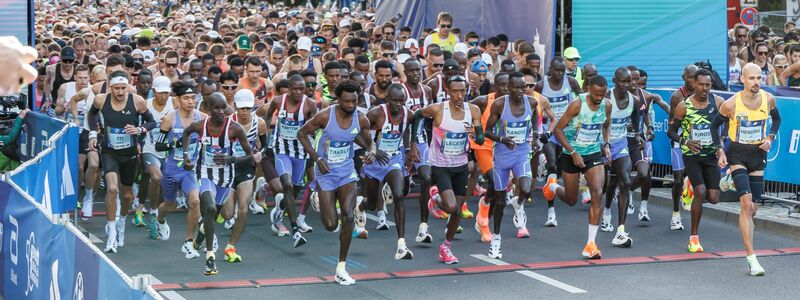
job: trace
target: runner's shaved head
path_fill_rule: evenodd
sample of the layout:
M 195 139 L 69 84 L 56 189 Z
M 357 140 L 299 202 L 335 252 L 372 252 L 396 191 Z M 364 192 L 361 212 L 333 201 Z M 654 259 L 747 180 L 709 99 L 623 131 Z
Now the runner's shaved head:
M 698 68 L 698 67 L 692 64 L 685 66 L 685 68 L 683 74 L 684 79 L 691 77 L 693 77 L 696 72 L 697 72 Z
M 759 66 L 754 63 L 746 63 L 742 68 L 742 77 L 747 77 L 750 75 L 756 75 L 761 73 L 761 69 Z

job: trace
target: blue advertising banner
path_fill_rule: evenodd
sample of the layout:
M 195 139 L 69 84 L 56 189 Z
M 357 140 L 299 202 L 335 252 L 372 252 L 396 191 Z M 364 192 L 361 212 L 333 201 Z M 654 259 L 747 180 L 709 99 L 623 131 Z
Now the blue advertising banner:
M 66 123 L 37 112 L 31 111 L 25 116 L 24 129 L 20 134 L 18 141 L 21 161 L 26 161 L 34 157 L 41 152 L 48 148 L 47 141 L 60 130 L 63 129 Z
M 55 214 L 65 213 L 76 208 L 77 204 L 77 177 L 78 145 L 79 127 L 67 127 L 64 135 L 54 141 L 54 146 L 52 150 L 39 158 L 37 163 L 24 165 L 11 174 L 11 179 L 29 195 Z
M 770 151 L 767 156 L 767 166 L 765 170 L 765 180 L 796 184 L 800 184 L 800 173 L 796 172 L 793 168 L 800 165 L 800 155 L 798 155 L 798 149 L 800 145 L 800 118 L 792 117 L 794 113 L 800 111 L 800 98 L 795 98 L 775 96 L 777 106 L 782 115 L 781 127 Z M 667 114 L 656 106 L 655 113 L 654 131 L 657 136 L 653 142 L 653 163 L 670 165 L 669 137 L 665 134 L 668 129 Z M 648 91 L 661 96 L 667 103 L 675 89 L 652 89 Z M 715 91 L 714 94 L 727 99 L 734 94 L 730 92 L 719 92 Z

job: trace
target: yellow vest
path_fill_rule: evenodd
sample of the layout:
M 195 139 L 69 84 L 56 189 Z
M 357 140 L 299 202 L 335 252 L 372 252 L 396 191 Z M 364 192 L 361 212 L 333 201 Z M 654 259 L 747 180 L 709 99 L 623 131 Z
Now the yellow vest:
M 435 32 L 431 34 L 432 38 L 432 43 L 435 44 L 439 45 L 444 51 L 448 51 L 452 53 L 454 51 L 454 47 L 457 42 L 456 36 L 452 34 L 450 34 L 446 40 L 444 40 L 440 38 L 438 33 Z
M 767 96 L 766 92 L 762 90 L 758 92 L 761 100 L 760 106 L 754 110 L 745 106 L 741 96 L 742 92 L 738 92 L 735 99 L 734 118 L 730 119 L 729 125 L 728 134 L 732 141 L 743 144 L 760 144 L 762 140 L 766 137 L 766 132 L 767 120 L 769 117 L 769 110 Z

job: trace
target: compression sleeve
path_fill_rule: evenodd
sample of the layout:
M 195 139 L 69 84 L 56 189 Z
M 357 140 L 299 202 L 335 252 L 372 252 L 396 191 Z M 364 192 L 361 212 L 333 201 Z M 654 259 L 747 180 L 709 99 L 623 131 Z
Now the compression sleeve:
M 98 129 L 98 124 L 97 117 L 100 110 L 93 105 L 92 105 L 87 116 L 89 128 L 92 131 L 97 131 Z
M 482 125 L 479 125 L 475 127 L 475 136 L 474 140 L 478 145 L 482 145 L 484 143 L 484 139 L 485 139 L 483 130 Z
M 266 134 L 259 134 L 258 138 L 261 145 L 261 150 L 259 151 L 263 154 L 267 152 L 266 151 L 269 145 L 268 146 L 268 142 Z
M 182 142 L 180 138 L 174 143 L 170 143 L 168 139 L 170 131 L 160 130 L 158 139 L 155 144 L 155 151 L 168 151 L 172 150 L 176 148 L 180 148 Z
M 721 114 L 718 114 L 712 122 L 711 127 L 712 142 L 716 145 L 720 146 L 721 147 L 722 145 L 720 141 L 720 132 L 719 130 L 722 125 L 728 123 L 729 119 L 728 117 Z
M 676 142 L 680 143 L 681 138 L 678 134 L 678 130 L 683 119 L 679 119 L 675 118 L 672 120 L 674 121 L 669 124 L 669 126 L 667 134 L 669 138 Z
M 155 121 L 153 116 L 151 112 L 148 110 L 142 113 L 141 114 L 142 119 L 144 122 L 140 125 L 147 131 L 149 131 L 157 127 L 158 125 Z
M 418 132 L 419 127 L 422 120 L 424 120 L 422 109 L 417 109 L 419 110 L 415 111 L 413 116 L 412 123 L 412 133 Z M 419 142 L 416 134 L 412 134 L 412 141 L 416 143 L 418 143 Z
M 777 107 L 769 112 L 772 119 L 772 124 L 770 128 L 770 134 L 777 134 L 779 130 L 781 122 L 781 117 Z

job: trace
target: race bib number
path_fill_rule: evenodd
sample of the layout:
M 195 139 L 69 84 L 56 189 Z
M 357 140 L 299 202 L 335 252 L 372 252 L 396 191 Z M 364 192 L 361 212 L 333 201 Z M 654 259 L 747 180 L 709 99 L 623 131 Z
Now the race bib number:
M 128 134 L 127 134 L 123 128 L 118 128 L 110 127 L 108 130 L 108 146 L 113 149 L 117 150 L 126 148 L 130 148 L 132 145 L 132 137 Z
M 751 144 L 760 141 L 764 138 L 764 124 L 765 120 L 759 120 L 757 121 L 743 121 L 739 123 L 738 134 L 738 142 L 740 143 Z
M 710 124 L 694 124 L 692 126 L 691 139 L 694 140 L 699 141 L 701 146 L 707 146 L 712 144 L 712 140 L 711 133 Z
M 581 126 L 579 127 L 575 136 L 575 142 L 580 145 L 587 145 L 594 144 L 599 142 L 601 132 L 602 124 L 581 124 Z
M 246 154 L 241 144 L 242 143 L 235 143 L 233 147 L 233 152 L 235 157 L 244 157 Z
M 551 109 L 556 119 L 559 119 L 566 112 L 569 102 L 568 96 L 564 95 L 565 96 L 553 97 L 547 97 L 550 102 Z
M 507 136 L 513 139 L 514 143 L 519 144 L 526 143 L 528 135 L 528 130 L 527 121 L 521 121 L 517 122 L 506 122 L 505 132 L 506 136 Z
M 344 142 L 332 141 L 328 141 L 327 158 L 328 163 L 340 163 L 350 159 L 350 154 L 352 146 L 352 141 Z
M 193 158 L 197 152 L 197 151 L 199 144 L 195 142 L 197 141 L 192 141 L 192 143 L 188 146 L 189 158 Z M 183 159 L 183 148 L 175 148 L 174 151 L 173 155 L 173 159 L 177 161 L 182 161 Z
M 468 135 L 467 133 L 456 133 L 446 132 L 442 140 L 442 153 L 446 155 L 456 155 L 463 154 L 466 150 L 467 141 Z
M 612 118 L 611 129 L 611 139 L 617 140 L 621 138 L 626 136 L 627 132 L 627 128 L 629 121 L 630 117 L 626 117 L 624 118 Z
M 207 167 L 212 168 L 219 168 L 224 166 L 215 163 L 214 158 L 215 156 L 226 153 L 227 149 L 214 145 L 212 146 L 206 145 L 205 150 L 205 155 L 203 160 L 203 164 Z
M 287 140 L 296 140 L 298 131 L 302 124 L 301 121 L 294 121 L 290 120 L 283 118 L 285 119 L 280 119 L 279 124 L 279 128 L 280 138 Z
M 161 122 L 156 122 L 156 127 L 152 130 L 147 133 L 149 139 L 149 143 L 154 144 L 160 137 L 160 131 L 156 128 L 160 128 L 161 126 Z
M 392 132 L 386 132 L 382 133 L 381 138 L 378 144 L 378 149 L 390 155 L 394 155 L 398 150 L 400 145 L 401 139 L 401 134 L 397 130 Z

